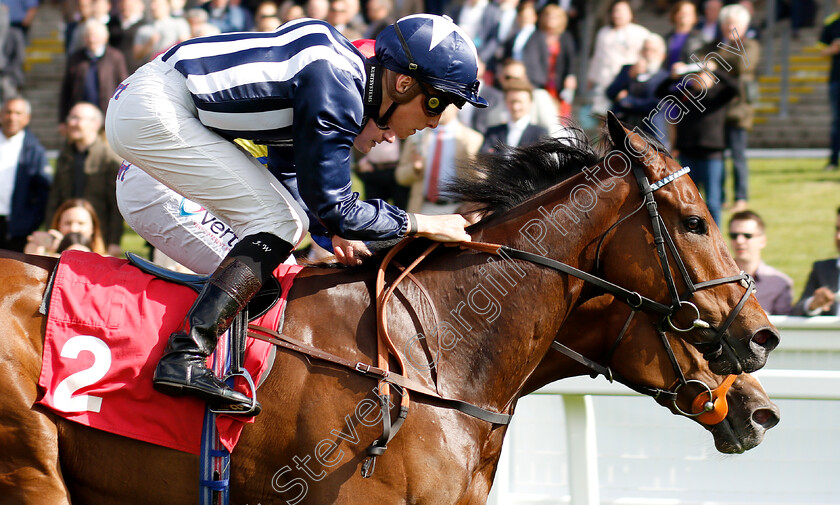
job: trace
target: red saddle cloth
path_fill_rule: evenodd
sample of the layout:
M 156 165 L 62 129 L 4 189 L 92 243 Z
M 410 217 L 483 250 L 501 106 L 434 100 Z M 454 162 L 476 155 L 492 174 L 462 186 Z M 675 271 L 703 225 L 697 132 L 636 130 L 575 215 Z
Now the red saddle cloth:
M 43 363 L 39 383 L 44 392 L 39 402 L 65 418 L 98 429 L 198 455 L 205 402 L 191 397 L 172 397 L 156 392 L 152 386 L 152 375 L 170 334 L 180 328 L 186 313 L 197 295 L 192 289 L 167 282 L 142 272 L 124 260 L 70 250 L 62 255 L 54 278 L 47 322 L 43 354 Z M 256 324 L 277 329 L 292 281 L 301 266 L 282 265 L 274 272 L 282 286 L 282 299 Z M 247 338 L 245 365 L 256 384 L 267 370 L 271 343 Z M 223 445 L 232 452 L 246 422 L 253 422 L 253 418 L 217 416 L 217 425 Z M 247 392 L 243 381 L 235 385 L 236 389 Z

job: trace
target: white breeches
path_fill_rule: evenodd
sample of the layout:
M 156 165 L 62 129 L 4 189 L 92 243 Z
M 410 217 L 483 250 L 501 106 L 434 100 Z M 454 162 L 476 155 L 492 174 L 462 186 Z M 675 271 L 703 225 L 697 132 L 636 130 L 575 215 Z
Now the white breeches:
M 197 119 L 196 110 L 182 75 L 157 58 L 124 81 L 110 101 L 105 123 L 106 134 L 113 149 L 128 162 L 149 174 L 151 178 L 141 177 L 133 166 L 122 172 L 117 191 L 120 211 L 135 231 L 167 255 L 195 272 L 210 273 L 237 239 L 260 232 L 271 233 L 292 244 L 298 244 L 309 226 L 306 215 L 288 191 L 253 157 L 238 146 L 208 129 Z M 206 218 L 200 207 L 209 211 Z M 196 226 L 197 218 L 204 222 Z

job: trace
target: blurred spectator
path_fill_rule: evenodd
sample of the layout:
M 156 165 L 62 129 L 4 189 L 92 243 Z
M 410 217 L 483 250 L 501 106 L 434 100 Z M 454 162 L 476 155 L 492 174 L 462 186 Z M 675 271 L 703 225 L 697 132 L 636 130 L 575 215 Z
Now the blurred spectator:
M 91 202 L 101 222 L 108 253 L 117 256 L 121 254 L 120 243 L 123 231 L 123 220 L 117 206 L 116 197 L 116 178 L 122 161 L 111 149 L 100 133 L 103 122 L 102 112 L 95 106 L 89 103 L 78 103 L 71 109 L 66 121 L 67 142 L 63 146 L 57 158 L 53 185 L 50 192 L 47 213 L 54 213 L 60 203 L 71 198 L 84 198 Z
M 721 40 L 722 34 L 719 19 L 719 13 L 723 6 L 722 0 L 705 0 L 703 3 L 703 15 L 696 28 L 700 31 L 702 37 L 705 42 L 711 42 Z
M 45 150 L 37 139 L 27 128 L 31 118 L 31 107 L 29 101 L 19 97 L 7 100 L 0 111 L 0 128 L 2 132 L 0 139 L 0 248 L 22 252 L 28 236 L 39 227 L 44 220 L 51 179 L 48 173 L 49 166 Z
M 831 63 L 828 82 L 831 113 L 832 120 L 830 131 L 830 156 L 825 170 L 835 171 L 838 167 L 838 156 L 840 156 L 840 10 L 825 19 L 819 41 L 822 46 L 821 55 L 831 57 Z M 840 7 L 840 0 L 836 0 L 838 7 Z
M 463 107 L 458 112 L 458 119 L 464 124 L 480 133 L 484 134 L 491 125 L 502 123 L 507 120 L 507 111 L 504 104 L 504 96 L 501 90 L 493 86 L 488 85 L 483 77 L 486 75 L 486 68 L 484 63 L 480 58 L 477 60 L 478 66 L 478 72 L 479 88 L 481 96 L 488 102 L 488 107 L 484 108 L 470 107 Z
M 817 6 L 815 0 L 784 0 L 778 3 L 779 17 L 785 17 L 786 12 L 790 15 L 792 35 L 795 40 L 799 35 L 799 29 L 805 27 L 813 27 L 816 18 Z
M 176 44 L 190 38 L 190 28 L 187 22 L 182 18 L 171 17 L 171 9 L 169 0 L 151 0 L 150 7 L 152 21 L 138 30 L 134 43 L 134 57 L 142 64 L 152 60 L 155 56 Z
M 718 70 L 714 60 L 710 60 L 705 67 L 707 71 L 698 71 L 689 75 L 690 66 L 677 62 L 672 69 L 671 79 L 664 81 L 657 91 L 657 96 L 664 97 L 670 95 L 678 100 L 685 115 L 677 119 L 676 138 L 673 142 L 681 164 L 691 168 L 690 176 L 698 186 L 705 191 L 705 202 L 715 222 L 721 225 L 721 194 L 723 171 L 723 152 L 725 148 L 724 125 L 727 105 L 738 93 L 737 82 L 723 69 Z M 685 95 L 702 96 L 703 111 Z M 678 91 L 677 85 L 686 88 L 686 95 Z M 715 75 L 720 80 L 715 85 Z
M 624 65 L 633 64 L 637 61 L 642 45 L 650 32 L 645 28 L 632 22 L 634 15 L 628 0 L 618 0 L 613 2 L 610 11 L 610 23 L 599 30 L 596 37 L 594 52 L 590 62 L 588 73 L 588 85 L 591 92 L 592 114 L 605 114 L 609 109 L 610 103 L 605 93 L 607 88 L 614 80 L 620 70 Z
M 692 1 L 684 0 L 675 3 L 671 9 L 669 18 L 673 28 L 665 37 L 667 44 L 667 56 L 665 68 L 670 69 L 675 62 L 689 63 L 691 55 L 697 53 L 705 44 L 701 33 L 694 28 L 697 23 L 697 15 L 696 6 Z
M 552 135 L 556 135 L 562 128 L 557 105 L 555 101 L 545 89 L 541 88 L 535 88 L 532 93 L 532 99 L 533 103 L 530 114 L 530 118 L 531 122 L 545 127 Z M 505 61 L 498 76 L 499 84 L 501 88 L 505 87 L 508 81 L 526 80 L 530 81 L 524 62 L 511 59 Z M 505 115 L 507 114 L 506 108 L 504 109 Z
M 79 232 L 71 232 L 64 235 L 57 247 L 56 251 L 59 255 L 66 250 L 75 250 L 88 252 L 92 252 L 92 241 L 90 237 Z
M 736 3 L 745 8 L 750 16 L 751 20 L 747 27 L 742 35 L 739 31 L 739 37 L 749 39 L 760 39 L 761 31 L 761 27 L 757 21 L 756 23 L 754 4 L 752 0 L 741 0 Z M 721 15 L 718 19 L 722 19 Z
M 53 256 L 68 248 L 73 239 L 64 240 L 66 235 L 77 234 L 82 237 L 75 243 L 85 243 L 91 251 L 102 255 L 106 254 L 102 233 L 98 217 L 91 203 L 84 199 L 75 198 L 64 201 L 56 210 L 53 215 L 49 231 L 35 231 L 29 237 L 24 249 L 24 253 Z
M 464 0 L 463 4 L 455 6 L 450 12 L 450 16 L 474 42 L 480 58 L 485 62 L 489 61 L 494 57 L 497 41 L 495 36 L 501 13 L 498 5 L 488 0 Z
M 664 39 L 656 34 L 650 34 L 645 41 L 638 61 L 632 65 L 625 65 L 611 85 L 607 88 L 606 95 L 614 103 L 612 109 L 616 116 L 631 127 L 638 127 L 652 138 L 656 138 L 667 145 L 667 130 L 663 111 L 652 117 L 653 129 L 643 122 L 656 107 L 661 99 L 655 94 L 659 86 L 668 79 L 670 72 L 662 66 L 666 55 L 666 49 Z
M 59 104 L 59 121 L 63 122 L 73 105 L 80 102 L 89 102 L 97 105 L 104 114 L 115 88 L 128 76 L 124 58 L 120 51 L 108 45 L 108 28 L 98 20 L 89 19 L 80 28 L 84 36 L 84 48 L 77 51 L 69 57 L 62 83 Z
M 441 14 L 442 10 L 439 9 L 435 11 L 426 7 L 426 2 L 423 0 L 394 0 L 393 12 L 394 19 L 399 19 L 405 16 L 418 13 L 425 12 L 435 14 Z M 444 2 L 438 2 L 442 4 Z
M 531 123 L 530 116 L 533 87 L 526 79 L 520 80 L 509 80 L 505 83 L 504 94 L 506 107 L 510 118 L 508 122 L 490 127 L 485 135 L 484 141 L 480 151 L 487 153 L 495 152 L 505 146 L 517 147 L 530 145 L 536 143 L 545 137 L 549 135 L 549 131 L 544 127 Z
M 831 258 L 813 263 L 809 277 L 799 301 L 795 305 L 792 312 L 793 315 L 813 316 L 820 315 L 838 315 L 837 293 L 840 288 L 837 283 L 840 278 L 840 258 Z M 840 208 L 837 208 L 835 235 L 835 246 L 840 252 Z
M 285 0 L 280 4 L 280 8 L 279 12 L 281 24 L 295 19 L 299 19 L 305 17 L 305 13 L 303 7 L 295 2 L 294 0 Z
M 557 4 L 563 9 L 566 14 L 568 19 L 567 24 L 567 31 L 572 37 L 575 42 L 579 47 L 580 41 L 579 24 L 585 14 L 586 8 L 586 0 L 557 0 Z
M 69 56 L 86 47 L 84 24 L 90 20 L 97 21 L 106 26 L 110 23 L 111 19 L 110 13 L 111 9 L 111 4 L 109 0 L 81 0 L 79 3 L 80 8 L 78 21 L 72 25 L 68 25 L 66 29 L 67 45 L 66 51 Z
M 208 12 L 209 18 L 209 23 L 219 28 L 221 33 L 226 33 L 246 31 L 250 31 L 254 25 L 254 21 L 250 12 L 245 8 L 239 5 L 234 5 L 228 0 L 212 0 L 203 4 L 202 8 Z
M 403 150 L 396 174 L 397 181 L 403 185 L 412 187 L 407 211 L 434 215 L 454 213 L 460 204 L 444 191 L 445 185 L 451 180 L 475 158 L 483 142 L 483 136 L 478 132 L 462 124 L 457 118 L 457 107 L 451 105 L 441 114 L 438 128 L 425 130 L 405 141 Z
M 68 12 L 64 28 L 64 38 L 65 52 L 69 53 L 74 52 L 82 46 L 81 36 L 77 32 L 76 28 L 88 19 L 92 18 L 93 0 L 67 0 L 66 3 Z
M 278 6 L 273 0 L 260 2 L 255 11 L 255 31 L 266 32 L 271 32 L 277 29 L 281 23 Z
M 133 50 L 135 37 L 139 29 L 147 23 L 145 16 L 145 6 L 142 0 L 118 0 L 118 12 L 116 16 L 113 16 L 108 24 L 109 32 L 109 44 L 119 50 L 122 54 L 125 60 L 128 73 L 132 74 L 142 63 L 135 59 Z
M 177 18 L 183 18 L 187 10 L 186 7 L 187 0 L 170 0 L 170 16 Z
M 219 28 L 209 22 L 209 15 L 206 10 L 199 8 L 193 8 L 186 11 L 184 18 L 187 22 L 190 28 L 190 37 L 195 38 L 204 36 L 215 35 L 221 33 Z
M 528 78 L 534 87 L 545 89 L 558 103 L 560 117 L 570 117 L 573 94 L 577 86 L 577 80 L 574 74 L 574 66 L 576 51 L 572 36 L 566 30 L 568 18 L 561 8 L 553 4 L 548 4 L 540 11 L 537 32 L 531 36 L 523 49 L 523 60 L 525 64 Z
M 734 193 L 734 204 L 731 210 L 735 212 L 747 209 L 749 170 L 746 155 L 748 144 L 748 131 L 752 129 L 754 118 L 753 104 L 758 85 L 756 76 L 761 50 L 760 44 L 754 39 L 745 38 L 742 34 L 746 33 L 751 19 L 748 10 L 739 4 L 726 5 L 721 11 L 719 17 L 723 34 L 722 42 L 730 47 L 743 47 L 743 54 L 733 54 L 728 51 L 721 50 L 717 52 L 730 68 L 727 72 L 737 80 L 738 94 L 727 107 L 725 130 L 726 145 L 731 154 L 733 167 Z M 726 171 L 724 170 L 723 178 L 724 190 L 723 197 L 725 202 L 725 193 Z
M 395 173 L 400 157 L 401 142 L 397 139 L 392 143 L 384 142 L 376 145 L 365 155 L 357 161 L 357 173 L 365 188 L 365 199 L 381 199 L 385 201 L 389 201 L 400 208 L 404 208 L 408 205 L 409 193 L 409 188 L 397 183 Z
M 517 25 L 518 8 L 520 3 L 520 0 L 498 0 L 499 10 L 499 20 L 498 25 L 493 35 L 495 39 L 496 51 L 494 54 L 494 59 L 504 59 L 502 52 L 505 44 L 519 29 Z
M 331 0 L 326 21 L 338 29 L 340 33 L 350 40 L 357 40 L 362 38 L 362 33 L 365 27 L 358 27 L 351 23 L 351 14 L 347 6 L 347 0 Z
M 327 16 L 329 13 L 329 0 L 306 0 L 304 7 L 306 17 L 317 19 L 326 20 Z
M 523 52 L 526 44 L 530 38 L 536 31 L 538 17 L 534 0 L 522 0 L 517 7 L 516 28 L 514 33 L 508 37 L 503 54 L 503 60 L 511 58 L 521 61 L 524 59 Z
M 23 69 L 25 57 L 25 42 L 21 30 L 12 28 L 9 23 L 8 8 L 0 3 L 0 102 L 18 96 L 24 84 L 24 73 Z
M 8 8 L 10 25 L 15 29 L 20 31 L 25 39 L 29 29 L 37 13 L 39 2 L 38 0 L 0 0 L 0 4 L 6 5 Z
M 769 314 L 785 315 L 790 313 L 792 308 L 792 295 L 793 281 L 789 276 L 763 262 L 760 252 L 767 246 L 767 238 L 765 232 L 765 224 L 762 218 L 754 212 L 746 210 L 733 214 L 729 222 L 729 234 L 732 253 L 738 267 L 743 271 L 751 275 L 756 281 L 756 296 L 763 309 Z
M 344 0 L 347 10 L 346 14 L 349 20 L 347 23 L 356 30 L 361 33 L 365 31 L 367 27 L 367 23 L 364 16 L 361 12 L 361 5 L 360 0 Z
M 368 25 L 361 37 L 365 39 L 375 39 L 380 32 L 395 21 L 393 13 L 393 0 L 368 0 L 366 6 L 366 12 L 368 21 Z

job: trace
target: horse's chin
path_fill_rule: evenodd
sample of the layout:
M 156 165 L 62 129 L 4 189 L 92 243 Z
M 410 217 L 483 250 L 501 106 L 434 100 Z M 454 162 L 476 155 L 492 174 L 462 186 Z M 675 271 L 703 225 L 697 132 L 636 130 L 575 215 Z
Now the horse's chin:
M 714 373 L 721 376 L 732 375 L 738 375 L 743 372 L 744 367 L 743 367 L 738 359 L 731 355 L 723 355 L 723 354 L 715 358 L 709 359 L 708 363 L 709 365 L 709 369 Z
M 763 433 L 756 436 L 749 436 L 744 439 L 739 438 L 736 434 L 729 420 L 725 420 L 715 425 L 707 428 L 712 433 L 714 440 L 716 449 L 720 452 L 726 454 L 740 454 L 758 445 L 763 439 Z
M 757 446 L 761 443 L 767 430 L 775 426 L 779 421 L 779 410 L 774 404 L 753 410 L 746 421 L 732 412 L 721 422 L 715 425 L 705 427 L 712 433 L 716 449 L 720 452 L 726 454 L 740 454 Z

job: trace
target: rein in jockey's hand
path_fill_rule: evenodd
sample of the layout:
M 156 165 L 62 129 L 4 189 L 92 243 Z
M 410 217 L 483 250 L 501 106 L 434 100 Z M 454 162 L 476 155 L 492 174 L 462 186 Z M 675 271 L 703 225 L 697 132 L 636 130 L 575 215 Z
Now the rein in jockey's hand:
M 442 242 L 467 242 L 471 241 L 471 237 L 465 230 L 471 223 L 461 215 L 457 214 L 437 215 L 431 215 L 415 214 L 417 225 L 417 230 L 416 235 Z
M 335 235 L 331 238 L 335 256 L 339 263 L 349 266 L 357 266 L 362 264 L 362 258 L 372 255 L 370 251 L 367 247 L 364 242 L 355 240 L 347 240 Z

